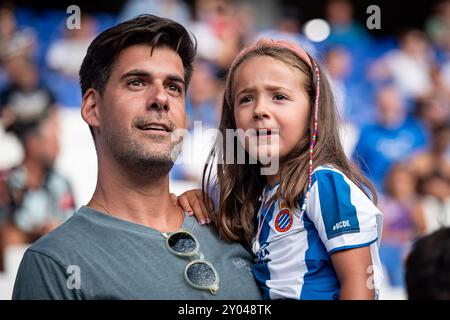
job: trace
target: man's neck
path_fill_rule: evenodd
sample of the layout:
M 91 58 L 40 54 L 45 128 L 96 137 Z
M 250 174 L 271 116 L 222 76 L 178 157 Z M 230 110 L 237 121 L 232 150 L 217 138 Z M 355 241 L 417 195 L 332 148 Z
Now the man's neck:
M 158 170 L 153 170 L 153 175 L 143 172 L 132 172 L 112 162 L 99 164 L 97 185 L 93 197 L 95 201 L 89 201 L 88 206 L 111 215 L 117 218 L 144 225 L 163 232 L 169 232 L 174 231 L 180 228 L 184 218 L 184 214 L 180 207 L 171 202 L 169 188 L 169 178 L 168 173 L 160 176 L 154 174 Z

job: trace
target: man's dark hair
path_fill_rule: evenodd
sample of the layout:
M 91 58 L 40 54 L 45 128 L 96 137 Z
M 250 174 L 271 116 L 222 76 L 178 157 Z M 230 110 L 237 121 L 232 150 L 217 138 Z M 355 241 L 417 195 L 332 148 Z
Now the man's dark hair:
M 414 245 L 411 252 L 408 257 L 406 263 L 406 283 L 408 299 L 412 300 L 425 299 L 429 300 L 434 299 L 450 299 L 450 228 L 443 228 L 418 240 Z
M 178 53 L 181 58 L 185 72 L 185 76 L 186 90 L 192 73 L 192 65 L 196 51 L 196 44 L 194 36 L 191 38 L 187 30 L 180 24 L 171 20 L 151 15 L 145 14 L 124 22 L 117 25 L 103 32 L 96 37 L 90 45 L 79 72 L 81 89 L 83 96 L 90 87 L 102 94 L 111 73 L 112 67 L 116 59 L 121 52 L 128 47 L 137 44 L 147 44 L 153 48 L 167 47 L 172 49 Z

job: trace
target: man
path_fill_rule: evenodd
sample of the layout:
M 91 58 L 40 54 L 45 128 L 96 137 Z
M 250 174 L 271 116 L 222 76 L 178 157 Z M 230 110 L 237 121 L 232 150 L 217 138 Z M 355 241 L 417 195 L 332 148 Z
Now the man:
M 198 225 L 195 218 L 185 215 L 179 207 L 171 201 L 169 190 L 169 171 L 173 164 L 172 151 L 176 143 L 171 137 L 174 130 L 186 128 L 185 95 L 192 70 L 195 46 L 184 27 L 170 20 L 148 15 L 144 15 L 120 24 L 100 34 L 90 45 L 80 71 L 80 79 L 83 96 L 82 116 L 92 130 L 98 157 L 98 181 L 92 200 L 58 229 L 36 242 L 25 254 L 18 272 L 13 295 L 13 299 L 259 299 L 260 295 L 250 271 L 250 256 L 240 245 L 222 242 L 212 230 Z
M 397 162 L 404 161 L 415 152 L 423 148 L 427 145 L 428 135 L 422 125 L 413 118 L 408 116 L 405 107 L 404 103 L 396 86 L 390 84 L 381 88 L 377 93 L 376 97 L 378 117 L 377 121 L 362 128 L 359 139 L 354 151 L 353 157 L 355 161 L 371 180 L 380 192 L 385 192 L 383 185 L 387 173 L 393 164 Z
M 53 94 L 40 77 L 37 65 L 31 60 L 20 55 L 16 55 L 2 60 L 8 80 L 8 84 L 4 89 L 0 91 L 0 114 L 2 122 L 5 128 L 11 127 L 14 122 L 18 117 L 22 124 L 27 120 L 31 120 L 34 115 L 42 114 L 48 106 L 56 107 L 56 102 Z

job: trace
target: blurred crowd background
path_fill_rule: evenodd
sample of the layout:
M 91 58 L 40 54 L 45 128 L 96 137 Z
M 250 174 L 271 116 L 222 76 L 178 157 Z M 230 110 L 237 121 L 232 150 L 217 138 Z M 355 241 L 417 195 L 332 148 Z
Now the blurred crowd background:
M 212 136 L 204 133 L 218 125 L 225 75 L 232 60 L 242 47 L 263 36 L 293 41 L 301 45 L 322 64 L 330 79 L 340 115 L 343 121 L 341 132 L 345 152 L 375 184 L 379 193 L 379 207 L 385 216 L 382 243 L 380 251 L 388 286 L 404 288 L 404 259 L 414 240 L 450 224 L 450 0 L 430 1 L 422 8 L 395 10 L 392 6 L 386 9 L 380 1 L 381 30 L 369 30 L 366 25 L 366 7 L 349 0 L 318 0 L 315 6 L 301 6 L 307 1 L 297 1 L 165 0 L 130 0 L 117 2 L 109 11 L 85 10 L 81 0 L 81 28 L 69 30 L 66 25 L 68 6 L 48 7 L 25 1 L 11 1 L 0 5 L 0 272 L 6 268 L 2 254 L 11 245 L 31 243 L 64 221 L 81 205 L 87 202 L 95 187 L 96 173 L 96 158 L 88 127 L 82 122 L 80 114 L 81 94 L 78 81 L 78 71 L 89 44 L 98 33 L 122 21 L 142 13 L 150 13 L 170 18 L 183 24 L 194 34 L 198 42 L 198 54 L 187 98 L 187 108 L 192 134 L 185 146 L 187 157 L 177 163 L 171 173 L 173 192 L 178 193 L 198 185 Z M 419 12 L 423 18 L 411 24 L 403 23 L 401 16 Z M 307 19 L 321 18 L 323 23 L 307 31 Z

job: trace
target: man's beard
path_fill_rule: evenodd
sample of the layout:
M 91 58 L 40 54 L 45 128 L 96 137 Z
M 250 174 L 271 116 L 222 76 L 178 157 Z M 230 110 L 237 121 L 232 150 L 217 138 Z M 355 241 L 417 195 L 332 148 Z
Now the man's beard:
M 125 131 L 117 130 L 111 127 L 106 127 L 103 131 L 106 146 L 110 151 L 113 156 L 118 163 L 129 172 L 135 174 L 140 177 L 152 178 L 156 178 L 164 176 L 168 174 L 174 164 L 171 155 L 176 142 L 171 142 L 169 137 L 160 137 L 156 136 L 149 138 L 143 136 L 139 138 L 139 133 L 137 130 L 130 133 Z M 153 143 L 146 142 L 146 139 L 151 139 Z M 170 144 L 162 142 L 169 139 Z

